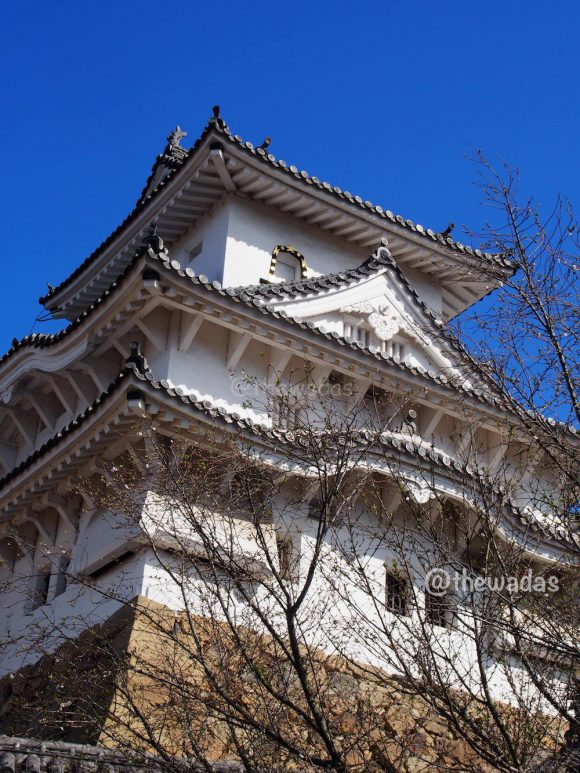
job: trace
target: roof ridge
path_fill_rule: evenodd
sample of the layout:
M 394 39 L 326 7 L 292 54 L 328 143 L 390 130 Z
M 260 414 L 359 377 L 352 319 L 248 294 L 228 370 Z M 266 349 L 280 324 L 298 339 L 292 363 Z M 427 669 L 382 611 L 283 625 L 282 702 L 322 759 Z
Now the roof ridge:
M 201 144 L 215 124 L 215 119 L 211 117 L 206 124 L 202 132 L 189 149 L 182 148 L 187 154 L 182 163 L 175 166 L 144 199 L 143 191 L 135 205 L 116 228 L 61 282 L 49 290 L 49 292 L 39 298 L 39 304 L 44 305 L 53 296 L 77 278 L 87 266 L 91 264 L 98 256 L 123 230 L 130 221 L 145 207 L 146 203 L 166 185 L 175 175 L 187 160 Z M 143 190 L 144 192 L 151 180 L 154 173 L 153 168 Z M 162 156 L 163 152 L 156 157 L 155 167 L 158 159 Z
M 256 150 L 251 142 L 245 142 L 240 135 L 233 135 L 228 125 L 218 114 L 210 118 L 199 136 L 189 149 L 178 147 L 184 154 L 182 158 L 172 158 L 168 172 L 151 191 L 147 192 L 157 169 L 168 149 L 169 145 L 157 156 L 146 184 L 136 204 L 119 225 L 61 282 L 38 299 L 43 306 L 55 295 L 76 279 L 121 232 L 125 227 L 166 185 L 194 154 L 211 130 L 235 144 L 251 155 L 276 168 L 284 171 L 307 185 L 314 186 L 361 209 L 366 210 L 441 246 L 459 253 L 486 259 L 506 268 L 512 268 L 513 264 L 506 254 L 498 253 L 494 254 L 482 251 L 463 244 L 403 217 L 350 193 L 310 175 L 305 171 L 299 171 L 297 167 L 280 160 L 259 146 Z
M 157 156 L 153 165 L 149 176 L 136 203 L 138 206 L 147 196 L 158 169 L 162 166 L 168 171 L 163 178 L 158 181 L 157 185 L 165 179 L 170 173 L 174 171 L 184 163 L 190 153 L 190 149 L 183 148 L 180 143 L 182 137 L 187 136 L 187 132 L 183 132 L 178 124 L 175 130 L 168 135 L 167 140 L 167 144 L 161 153 Z

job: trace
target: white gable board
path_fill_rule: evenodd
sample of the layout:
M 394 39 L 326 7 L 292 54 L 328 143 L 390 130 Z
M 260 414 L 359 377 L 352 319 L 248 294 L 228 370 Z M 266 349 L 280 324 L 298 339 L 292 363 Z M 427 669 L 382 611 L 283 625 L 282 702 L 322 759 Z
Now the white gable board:
M 454 362 L 434 323 L 421 309 L 417 303 L 387 269 L 375 275 L 350 286 L 315 294 L 308 298 L 279 300 L 271 303 L 276 311 L 284 310 L 290 317 L 312 321 L 319 327 L 362 342 L 368 346 L 373 346 L 412 365 L 454 372 Z

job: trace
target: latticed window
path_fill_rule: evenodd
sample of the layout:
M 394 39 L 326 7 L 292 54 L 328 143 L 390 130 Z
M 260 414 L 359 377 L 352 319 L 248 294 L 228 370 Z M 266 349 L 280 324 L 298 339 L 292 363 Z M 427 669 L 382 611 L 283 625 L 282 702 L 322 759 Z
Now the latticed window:
M 260 519 L 269 514 L 268 495 L 270 481 L 263 471 L 255 467 L 248 467 L 236 471 L 229 483 L 228 505 L 231 509 L 244 511 L 255 518 Z
M 189 484 L 191 495 L 202 495 L 218 491 L 221 483 L 224 470 L 222 462 L 207 449 L 191 446 L 184 449 L 178 448 L 175 457 L 179 471 L 179 477 L 181 484 Z
M 33 579 L 33 586 L 32 607 L 39 607 L 47 603 L 48 599 L 49 589 L 51 574 L 50 569 L 40 571 Z
M 192 247 L 187 250 L 187 256 L 190 262 L 191 261 L 201 254 L 203 247 L 203 242 L 201 241 Z
M 57 575 L 54 588 L 54 597 L 58 596 L 65 592 L 68 582 L 68 571 L 70 563 L 70 556 L 66 555 L 62 555 L 59 562 Z
M 432 625 L 448 628 L 451 627 L 453 616 L 453 604 L 452 599 L 449 593 L 436 594 L 425 589 L 425 608 L 427 621 Z
M 380 342 L 380 350 L 386 354 L 389 357 L 403 361 L 405 354 L 405 345 L 395 339 L 391 339 L 389 340 Z
M 287 394 L 279 394 L 272 397 L 272 403 L 271 412 L 273 424 L 282 429 L 294 430 L 299 428 L 301 421 L 301 417 L 302 405 L 299 399 L 294 395 L 286 393 Z
M 386 606 L 389 612 L 399 615 L 404 615 L 408 614 L 408 584 L 406 580 L 398 574 L 394 572 L 387 572 L 386 579 Z

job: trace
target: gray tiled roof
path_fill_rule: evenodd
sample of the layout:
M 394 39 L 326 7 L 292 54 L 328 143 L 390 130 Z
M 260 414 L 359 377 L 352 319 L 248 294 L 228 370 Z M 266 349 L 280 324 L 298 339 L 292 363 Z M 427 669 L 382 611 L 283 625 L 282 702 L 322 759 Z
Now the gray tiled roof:
M 209 121 L 221 135 L 247 152 L 276 168 L 282 170 L 305 184 L 327 192 L 331 195 L 349 203 L 358 208 L 379 216 L 432 242 L 436 242 L 449 249 L 458 253 L 477 257 L 504 267 L 510 268 L 514 265 L 507 255 L 494 253 L 484 252 L 452 239 L 403 217 L 370 202 L 357 195 L 353 195 L 349 192 L 311 175 L 306 170 L 300 170 L 294 165 L 288 165 L 285 161 L 276 159 L 273 155 L 262 148 L 255 148 L 251 142 L 245 141 L 238 135 L 232 135 L 228 125 L 219 117 Z
M 360 342 L 320 328 L 310 321 L 306 322 L 292 318 L 283 310 L 276 311 L 270 301 L 277 296 L 276 290 L 292 297 L 322 289 L 327 289 L 334 284 L 348 284 L 387 266 L 396 271 L 425 314 L 429 316 L 439 329 L 439 335 L 464 356 L 467 364 L 476 367 L 476 363 L 458 340 L 448 333 L 438 317 L 421 300 L 404 276 L 388 251 L 383 245 L 358 267 L 351 270 L 304 281 L 284 285 L 254 285 L 249 287 L 225 288 L 217 281 L 210 282 L 205 275 L 197 275 L 191 268 L 183 269 L 177 260 L 172 261 L 159 236 L 149 240 L 150 246 L 137 251 L 132 261 L 114 283 L 81 314 L 63 330 L 55 334 L 34 334 L 14 341 L 12 346 L 0 359 L 0 365 L 24 347 L 43 348 L 55 344 L 81 324 L 97 308 L 120 287 L 125 277 L 131 273 L 138 260 L 144 255 L 161 263 L 164 269 L 172 272 L 209 293 L 214 293 L 291 325 L 311 334 L 322 338 L 334 345 L 353 350 L 364 356 L 371 357 L 378 363 L 407 372 L 455 392 L 492 406 L 511 410 L 499 393 L 477 387 L 468 387 L 461 383 L 450 381 L 445 375 L 421 366 L 414 367 L 389 356 L 372 346 L 367 347 Z M 575 427 L 539 415 L 535 416 L 552 427 L 556 427 L 577 435 Z
M 299 181 L 307 187 L 313 186 L 326 193 L 333 198 L 339 199 L 355 208 L 367 211 L 406 230 L 410 231 L 427 241 L 438 244 L 455 253 L 475 257 L 502 268 L 514 268 L 507 255 L 484 252 L 453 240 L 423 226 L 361 198 L 310 175 L 305 171 L 300 171 L 296 166 L 287 164 L 261 148 L 256 148 L 249 142 L 244 141 L 239 135 L 234 135 L 222 118 L 211 118 L 199 137 L 188 151 L 181 148 L 182 154 L 170 156 L 170 160 L 166 162 L 167 149 L 158 157 L 143 191 L 136 205 L 115 230 L 64 280 L 39 299 L 40 304 L 47 304 L 54 295 L 63 289 L 82 273 L 143 210 L 151 200 L 159 194 L 183 167 L 195 157 L 196 151 L 211 133 L 236 146 L 244 152 L 281 171 Z M 155 187 L 149 189 L 159 164 L 164 164 L 166 171 Z
M 243 286 L 232 288 L 233 292 L 241 297 L 262 297 L 274 300 L 288 298 L 298 298 L 319 292 L 347 286 L 353 283 L 367 278 L 384 269 L 392 269 L 403 284 L 423 313 L 430 317 L 437 326 L 442 327 L 445 323 L 423 301 L 403 273 L 388 249 L 388 240 L 383 238 L 378 248 L 362 263 L 357 267 L 339 272 L 308 278 L 286 283 L 262 283 L 257 285 Z
M 453 389 L 464 392 L 491 404 L 499 404 L 496 398 L 486 398 L 486 391 L 479 389 L 470 389 L 450 383 L 446 376 L 440 375 L 433 371 L 407 365 L 379 352 L 375 347 L 369 347 L 334 333 L 329 333 L 309 322 L 303 322 L 292 318 L 283 310 L 275 311 L 272 305 L 266 302 L 270 294 L 276 295 L 276 291 L 291 295 L 325 289 L 334 284 L 346 284 L 371 274 L 380 268 L 387 266 L 395 269 L 421 308 L 441 329 L 443 324 L 437 317 L 420 299 L 401 272 L 386 248 L 382 246 L 357 268 L 344 272 L 288 285 L 267 285 L 236 288 L 223 288 L 218 281 L 211 282 L 203 275 L 196 275 L 192 269 L 182 269 L 178 261 L 171 260 L 161 241 L 157 238 L 160 249 L 148 248 L 145 252 L 149 257 L 162 262 L 165 269 L 172 271 L 208 292 L 214 292 L 279 319 L 344 346 L 351 348 L 385 363 L 449 386 Z M 59 333 L 47 335 L 35 334 L 14 341 L 12 346 L 0 359 L 0 364 L 24 347 L 44 348 L 57 342 L 74 330 L 117 289 L 144 251 L 138 251 L 123 273 L 92 305 Z M 457 343 L 449 337 L 449 341 L 457 348 Z
M 117 288 L 121 286 L 124 280 L 132 271 L 138 260 L 134 259 L 117 278 L 95 301 L 64 328 L 56 333 L 50 334 L 35 333 L 27 335 L 20 339 L 13 339 L 11 347 L 0 357 L 0 365 L 20 350 L 27 347 L 38 348 L 44 348 L 55 344 L 70 334 L 86 320 L 98 308 L 106 302 L 108 298 L 116 292 Z
M 104 392 L 86 409 L 0 480 L 0 490 L 68 436 L 72 434 L 104 405 L 115 394 L 124 386 L 128 389 L 151 389 L 162 392 L 164 396 L 185 405 L 207 419 L 216 420 L 224 425 L 260 438 L 267 442 L 284 445 L 307 445 L 307 440 L 297 431 L 273 427 L 249 419 L 206 400 L 201 400 L 164 380 L 156 380 L 150 370 L 142 374 L 134 363 L 129 362 Z M 364 429 L 349 435 L 349 440 L 365 447 L 371 442 L 389 456 L 406 455 L 419 461 L 431 463 L 452 475 L 464 474 L 486 486 L 490 485 L 481 474 L 468 463 L 464 463 L 450 457 L 444 452 L 415 442 L 411 437 L 405 438 L 391 432 L 373 433 Z M 519 509 L 514 502 L 508 501 L 505 506 L 526 526 L 559 540 L 568 540 L 568 534 L 564 528 L 556 524 L 539 522 L 532 516 Z M 343 445 L 347 440 L 343 435 L 329 439 L 330 444 Z M 130 393 L 135 398 L 135 390 Z

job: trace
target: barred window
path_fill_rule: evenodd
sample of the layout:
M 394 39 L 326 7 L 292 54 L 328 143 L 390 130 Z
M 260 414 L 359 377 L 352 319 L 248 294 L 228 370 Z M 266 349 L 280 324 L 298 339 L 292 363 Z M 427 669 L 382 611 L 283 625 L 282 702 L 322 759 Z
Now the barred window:
M 229 505 L 235 509 L 243 510 L 255 514 L 261 513 L 264 507 L 267 485 L 267 481 L 262 472 L 256 468 L 248 468 L 235 472 L 229 484 Z
M 34 579 L 33 596 L 32 601 L 34 607 L 39 607 L 47 603 L 48 598 L 51 573 L 49 569 L 41 571 L 36 575 Z
M 280 394 L 273 397 L 271 411 L 273 424 L 277 427 L 283 429 L 294 430 L 300 428 L 302 404 L 298 398 L 291 394 Z
M 356 323 L 352 324 L 348 322 L 344 324 L 344 336 L 350 338 L 354 341 L 357 341 L 368 347 L 375 341 L 371 329 L 362 323 Z
M 386 579 L 386 606 L 389 612 L 399 615 L 408 615 L 408 582 L 398 574 L 393 572 L 387 572 Z
M 396 339 L 392 339 L 380 342 L 380 350 L 386 354 L 387 356 L 400 361 L 404 361 L 406 353 L 405 345 Z
M 430 624 L 446 628 L 450 628 L 453 620 L 453 601 L 450 593 L 436 594 L 425 588 L 425 608 L 427 620 Z
M 287 535 L 277 535 L 277 547 L 280 577 L 286 580 L 291 578 L 294 566 L 295 559 L 292 538 Z
M 65 592 L 68 584 L 68 571 L 70 563 L 70 556 L 66 555 L 62 555 L 60 561 L 59 560 L 58 572 L 55 584 L 54 597 L 58 596 Z

